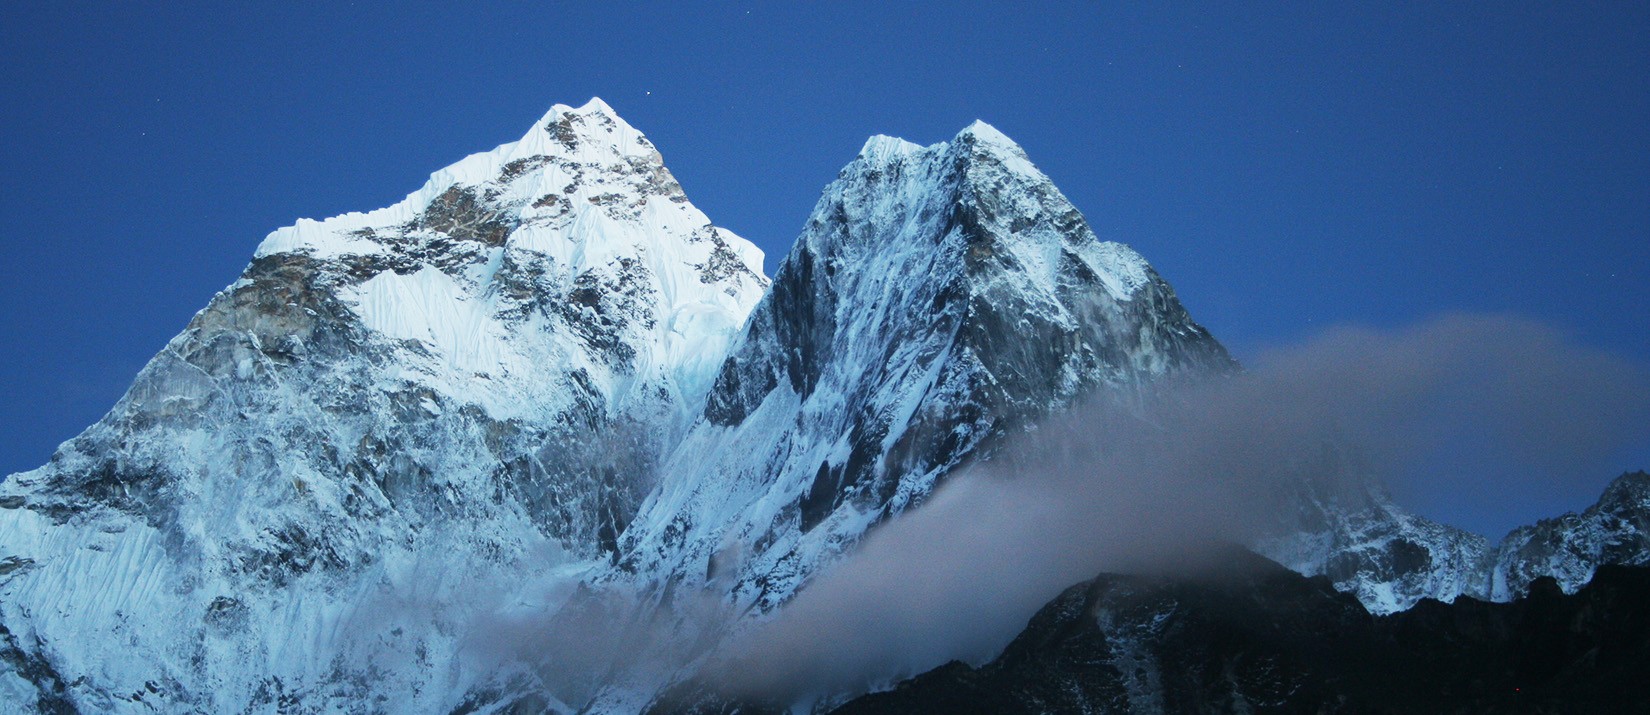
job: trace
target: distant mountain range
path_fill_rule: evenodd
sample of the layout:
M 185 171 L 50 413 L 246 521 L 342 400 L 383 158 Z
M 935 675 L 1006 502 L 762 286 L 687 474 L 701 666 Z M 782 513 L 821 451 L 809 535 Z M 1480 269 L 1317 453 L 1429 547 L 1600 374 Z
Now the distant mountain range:
M 756 248 L 695 209 L 651 143 L 598 99 L 578 108 L 556 105 L 519 140 L 460 160 L 393 207 L 296 224 L 268 235 L 245 270 L 155 356 L 112 410 L 37 469 L 0 482 L 0 710 L 27 712 L 627 712 L 717 705 L 673 700 L 723 633 L 768 616 L 878 525 L 920 506 L 948 476 L 1079 401 L 1133 399 L 1166 381 L 1242 370 L 1150 265 L 1126 245 L 1098 240 L 1082 215 L 1004 134 L 981 122 L 932 147 L 874 136 L 830 184 L 771 280 Z M 1436 668 L 1500 668 L 1449 700 L 1461 708 L 1518 703 L 1494 688 L 1526 682 L 1546 698 L 1617 682 L 1619 658 L 1643 653 L 1642 610 L 1604 613 L 1563 634 L 1553 618 L 1643 596 L 1640 572 L 1614 569 L 1609 585 L 1584 587 L 1602 565 L 1650 561 L 1650 475 L 1622 476 L 1592 509 L 1516 530 L 1499 545 L 1402 510 L 1374 483 L 1350 496 L 1302 485 L 1289 522 L 1250 546 L 1313 581 L 1236 554 L 1232 573 L 1205 584 L 1110 576 L 1061 595 L 998 660 L 980 669 L 954 665 L 846 706 L 849 712 L 908 712 L 1013 702 L 1064 711 L 1092 701 L 1096 712 L 1216 711 L 1310 698 L 1365 698 L 1380 688 L 1364 662 L 1418 678 L 1380 703 L 1418 703 L 1432 660 L 1407 660 L 1416 647 L 1436 655 Z M 1550 642 L 1566 656 L 1632 617 L 1640 634 L 1578 674 L 1506 677 Z M 1361 650 L 1316 670 L 1318 641 L 1341 631 Z M 1440 605 L 1422 599 L 1510 601 L 1532 591 L 1512 606 Z M 1267 622 L 1296 632 L 1280 642 L 1256 641 Z

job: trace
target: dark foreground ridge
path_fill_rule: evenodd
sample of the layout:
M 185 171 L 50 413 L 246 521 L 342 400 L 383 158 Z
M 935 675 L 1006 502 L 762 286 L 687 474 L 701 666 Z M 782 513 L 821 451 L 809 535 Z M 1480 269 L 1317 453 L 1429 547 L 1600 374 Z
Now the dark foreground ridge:
M 1388 616 L 1372 616 L 1351 596 L 1336 592 L 1325 578 L 1304 578 L 1260 557 L 1233 548 L 1221 566 L 1191 578 L 1105 575 L 1072 587 L 1044 607 L 997 659 L 977 668 L 956 661 L 904 682 L 891 691 L 863 696 L 834 711 L 842 715 L 944 713 L 1643 713 L 1650 707 L 1650 567 L 1606 566 L 1579 592 L 1566 596 L 1550 577 L 1536 580 L 1526 598 L 1506 604 L 1462 598 L 1450 604 L 1425 599 L 1413 609 Z

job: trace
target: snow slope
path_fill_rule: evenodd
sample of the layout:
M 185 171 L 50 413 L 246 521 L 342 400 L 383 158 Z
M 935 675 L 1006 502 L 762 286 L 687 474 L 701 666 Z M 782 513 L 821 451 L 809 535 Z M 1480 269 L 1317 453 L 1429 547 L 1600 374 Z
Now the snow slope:
M 155 357 L 108 416 L 60 448 L 49 464 L 0 483 L 0 701 L 103 712 L 391 710 L 445 712 L 488 665 L 466 655 L 465 624 L 516 601 L 552 608 L 579 574 L 605 562 L 655 474 L 655 467 L 702 405 L 721 355 L 765 287 L 760 251 L 693 208 L 649 141 L 597 99 L 578 109 L 557 105 L 519 140 L 450 165 L 394 207 L 283 227 L 265 239 L 248 268 Z

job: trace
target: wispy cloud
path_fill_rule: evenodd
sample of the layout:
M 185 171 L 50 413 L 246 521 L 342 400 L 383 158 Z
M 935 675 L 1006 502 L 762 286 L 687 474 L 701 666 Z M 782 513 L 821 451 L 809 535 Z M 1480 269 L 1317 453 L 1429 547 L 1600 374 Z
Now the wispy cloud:
M 1510 317 L 1453 315 L 1397 332 L 1339 328 L 1305 344 L 1266 352 L 1246 374 L 1173 386 L 1146 405 L 1085 405 L 1012 441 L 991 460 L 957 475 L 919 509 L 877 528 L 852 556 L 820 575 L 772 619 L 736 637 L 710 670 L 709 678 L 747 696 L 788 699 L 860 689 L 955 659 L 982 659 L 1006 644 L 1036 608 L 1065 587 L 1101 572 L 1171 568 L 1213 541 L 1245 542 L 1288 518 L 1289 495 L 1304 477 L 1318 480 L 1319 490 L 1354 494 L 1383 479 L 1404 493 L 1437 492 L 1440 486 L 1489 480 L 1596 480 L 1596 458 L 1650 435 L 1650 382 L 1644 367 L 1573 342 L 1549 327 Z M 1452 452 L 1507 456 L 1527 468 L 1514 475 L 1461 473 Z

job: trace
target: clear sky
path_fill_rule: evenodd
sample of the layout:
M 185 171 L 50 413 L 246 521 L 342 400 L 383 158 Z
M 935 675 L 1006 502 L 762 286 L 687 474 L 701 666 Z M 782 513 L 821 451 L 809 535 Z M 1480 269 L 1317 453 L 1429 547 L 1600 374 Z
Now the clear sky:
M 1128 11 L 1097 3 L 792 4 L 584 3 L 265 3 L 0 2 L 0 363 L 0 474 L 33 467 L 116 401 L 142 364 L 240 271 L 264 234 L 298 219 L 387 206 L 460 157 L 518 138 L 550 105 L 601 97 L 654 140 L 693 201 L 715 220 L 763 246 L 771 270 L 798 232 L 820 189 L 874 132 L 931 144 L 981 117 L 1017 140 L 1086 215 L 1101 237 L 1133 244 L 1175 285 L 1191 312 L 1242 357 L 1334 324 L 1398 325 L 1451 310 L 1510 312 L 1543 320 L 1636 360 L 1650 357 L 1650 3 L 1423 3 L 1398 12 L 1352 8 L 1353 3 L 1228 3 Z M 1546 512 L 1582 506 L 1594 496 L 1576 494 Z

